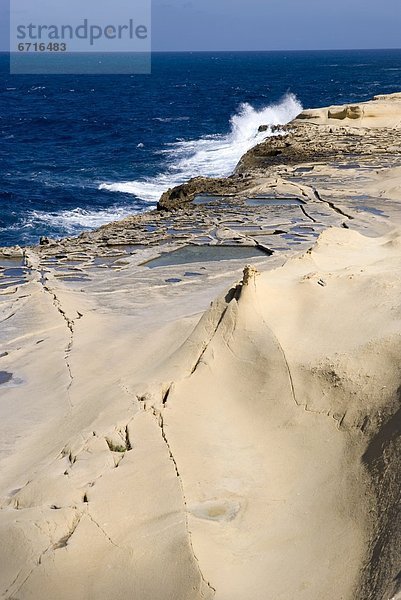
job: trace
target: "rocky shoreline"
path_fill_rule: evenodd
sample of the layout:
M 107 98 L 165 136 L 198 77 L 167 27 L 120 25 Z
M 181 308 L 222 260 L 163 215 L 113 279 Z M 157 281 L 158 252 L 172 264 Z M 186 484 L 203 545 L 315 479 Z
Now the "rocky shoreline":
M 49 256 L 59 253 L 73 254 L 83 249 L 94 256 L 108 256 L 125 246 L 152 246 L 172 243 L 265 245 L 273 250 L 276 246 L 292 249 L 285 237 L 295 230 L 293 242 L 314 241 L 308 233 L 318 233 L 326 226 L 349 226 L 351 220 L 358 230 L 371 230 L 372 224 L 371 215 L 380 217 L 380 198 L 388 198 L 381 216 L 390 217 L 393 209 L 391 193 L 376 189 L 375 183 L 381 180 L 398 176 L 392 169 L 397 168 L 401 149 L 398 114 L 401 103 L 401 94 L 381 96 L 368 103 L 346 107 L 304 111 L 299 117 L 247 153 L 241 160 L 232 176 L 219 179 L 196 178 L 164 193 L 158 202 L 158 209 L 103 226 L 96 231 L 84 233 L 77 238 L 63 239 L 58 241 L 43 239 L 39 251 L 40 255 Z M 283 198 L 299 206 L 294 210 L 277 209 L 277 201 Z M 260 224 L 257 236 L 246 231 L 247 223 L 253 224 L 255 213 Z M 12 249 L 2 249 L 3 256 L 14 254 Z M 236 223 L 237 227 L 232 231 L 229 223 Z M 274 234 L 277 229 L 286 229 L 280 234 Z M 351 179 L 353 183 L 352 189 L 347 185 Z M 365 185 L 370 177 L 372 185 Z M 297 233 L 299 227 L 306 229 Z M 243 232 L 238 228 L 243 223 Z M 273 239 L 271 235 L 282 236 Z
M 165 193 L 156 209 L 66 240 L 43 239 L 37 247 L 0 250 L 0 397 L 3 407 L 0 436 L 0 596 L 6 600 L 137 598 L 141 600 L 226 600 L 295 598 L 299 600 L 391 600 L 400 598 L 400 398 L 401 93 L 360 104 L 307 111 L 244 156 L 231 177 L 217 180 L 198 178 Z

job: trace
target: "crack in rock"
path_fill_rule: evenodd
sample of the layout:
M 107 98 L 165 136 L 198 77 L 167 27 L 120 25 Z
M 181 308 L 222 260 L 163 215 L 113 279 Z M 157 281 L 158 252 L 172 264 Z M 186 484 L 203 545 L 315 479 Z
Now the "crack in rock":
M 117 545 L 107 533 L 101 526 L 93 517 L 90 513 L 88 509 L 85 514 L 91 521 L 101 532 L 106 538 L 109 542 L 111 544 L 115 547 L 121 550 L 123 550 L 124 549 Z
M 69 531 L 66 535 L 61 538 L 52 546 L 54 550 L 60 549 L 65 547 L 67 546 L 70 539 L 76 530 L 82 518 L 84 513 L 81 513 L 76 516 L 72 525 Z
M 198 568 L 200 576 L 204 584 L 215 594 L 216 590 L 205 578 L 200 567 L 199 561 L 195 553 L 192 541 L 192 535 L 189 528 L 188 515 L 187 502 L 184 491 L 182 479 L 179 471 L 177 462 L 174 456 L 166 434 L 163 416 L 160 410 L 159 410 L 152 406 L 152 412 L 160 429 L 162 438 L 167 448 L 170 459 L 174 466 L 175 472 L 179 482 L 184 507 L 185 517 L 185 526 L 191 551 Z
M 300 208 L 303 214 L 314 223 L 317 223 L 317 220 L 315 219 L 310 215 L 307 212 L 304 205 L 300 205 Z
M 316 199 L 327 204 L 333 210 L 344 217 L 345 217 L 350 220 L 354 220 L 354 217 L 346 213 L 332 202 L 328 200 L 323 199 L 317 189 L 313 188 L 314 196 L 315 194 Z
M 73 406 L 71 399 L 70 392 L 74 379 L 70 362 L 69 357 L 71 353 L 74 341 L 74 329 L 75 321 L 69 318 L 62 306 L 62 304 L 56 293 L 47 285 L 41 280 L 44 291 L 49 294 L 52 298 L 53 305 L 64 320 L 69 331 L 69 340 L 65 350 L 65 362 L 69 377 L 69 383 L 67 387 L 67 394 L 70 410 Z M 83 315 L 77 311 L 77 320 L 81 319 Z

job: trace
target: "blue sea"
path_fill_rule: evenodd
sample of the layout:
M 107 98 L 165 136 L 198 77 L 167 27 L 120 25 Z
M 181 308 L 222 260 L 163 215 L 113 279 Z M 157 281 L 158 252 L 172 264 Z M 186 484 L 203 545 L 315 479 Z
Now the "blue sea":
M 71 236 L 127 215 L 152 208 L 164 190 L 196 175 L 221 176 L 230 174 L 243 153 L 270 133 L 258 133 L 259 124 L 283 124 L 295 117 L 301 109 L 370 99 L 373 95 L 401 91 L 401 50 L 377 51 L 274 52 L 238 53 L 155 53 L 152 57 L 152 75 L 9 75 L 8 54 L 0 54 L 0 245 L 36 243 L 41 235 L 56 237 Z

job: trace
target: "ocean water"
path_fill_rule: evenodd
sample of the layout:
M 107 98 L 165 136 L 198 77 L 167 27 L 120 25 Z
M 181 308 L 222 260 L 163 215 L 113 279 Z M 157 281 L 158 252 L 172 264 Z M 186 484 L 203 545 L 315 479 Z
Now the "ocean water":
M 230 174 L 244 152 L 272 132 L 258 133 L 259 125 L 283 124 L 295 117 L 301 109 L 370 99 L 373 95 L 401 91 L 401 50 L 379 51 L 227 53 L 181 53 L 153 54 L 152 75 L 37 75 L 11 76 L 8 71 L 8 56 L 0 53 L 0 245 L 36 243 L 41 235 L 55 237 L 70 236 L 136 212 L 153 208 L 163 191 L 196 175 L 221 176 Z

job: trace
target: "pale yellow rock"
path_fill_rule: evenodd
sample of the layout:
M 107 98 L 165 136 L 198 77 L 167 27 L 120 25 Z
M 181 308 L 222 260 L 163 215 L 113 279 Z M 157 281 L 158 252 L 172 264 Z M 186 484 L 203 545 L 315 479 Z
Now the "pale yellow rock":
M 339 125 L 337 126 L 346 125 L 355 127 L 374 128 L 380 128 L 384 127 L 395 128 L 401 127 L 401 118 L 400 114 L 401 100 L 401 93 L 397 93 L 390 95 L 376 96 L 373 101 L 329 107 L 318 109 L 306 110 L 297 118 L 318 124 Z
M 401 268 L 400 167 L 393 156 L 394 165 L 341 169 L 342 164 L 312 164 L 301 174 L 291 167 L 255 176 L 251 193 L 271 193 L 303 199 L 298 215 L 301 231 L 321 232 L 313 245 L 306 242 L 301 251 L 243 260 L 195 263 L 200 276 L 185 280 L 186 265 L 148 269 L 141 264 L 159 252 L 148 248 L 124 260 L 120 270 L 88 268 L 90 280 L 74 285 L 61 280 L 51 266 L 43 282 L 40 250 L 31 249 L 26 255 L 32 271 L 29 282 L 0 294 L 1 372 L 13 376 L 0 385 L 0 597 L 6 600 L 269 600 L 388 600 L 400 596 L 400 510 Z M 372 127 L 398 127 L 401 99 L 396 95 L 365 104 L 312 111 L 309 118 L 326 128 L 346 125 L 347 132 Z M 276 227 L 291 240 L 293 221 L 276 210 L 267 237 L 277 240 Z M 377 214 L 357 210 L 366 202 L 376 202 Z M 179 270 L 183 280 L 172 286 L 165 282 Z

